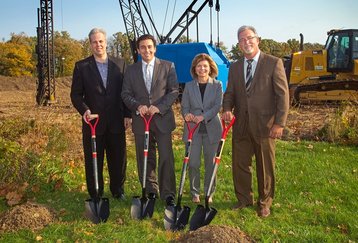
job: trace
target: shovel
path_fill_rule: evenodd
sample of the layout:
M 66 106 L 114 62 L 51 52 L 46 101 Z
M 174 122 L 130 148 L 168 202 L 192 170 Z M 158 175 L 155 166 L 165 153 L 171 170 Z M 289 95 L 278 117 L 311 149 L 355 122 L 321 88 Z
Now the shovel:
M 97 161 L 96 140 L 96 134 L 95 130 L 99 120 L 98 114 L 92 114 L 86 122 L 90 126 L 91 130 L 91 137 L 92 155 L 93 169 L 95 186 L 96 194 L 96 198 L 87 199 L 85 202 L 85 216 L 91 221 L 95 224 L 102 222 L 106 222 L 109 216 L 109 198 L 101 198 L 99 195 L 98 171 Z M 92 124 L 91 120 L 94 120 L 94 124 Z
M 226 126 L 225 122 L 222 118 L 222 122 L 223 130 L 221 140 L 218 146 L 216 154 L 213 165 L 214 166 L 212 175 L 210 183 L 208 189 L 206 193 L 205 203 L 205 207 L 201 205 L 198 205 L 190 221 L 190 230 L 195 230 L 203 226 L 210 224 L 210 223 L 213 219 L 217 213 L 217 210 L 214 208 L 210 208 L 209 205 L 209 199 L 211 190 L 215 179 L 220 161 L 227 134 L 228 134 L 229 130 L 234 123 L 235 122 L 235 118 L 234 116 L 228 126 Z
M 153 117 L 153 115 L 151 115 L 148 119 L 144 116 L 141 117 L 143 118 L 145 125 L 145 129 L 144 152 L 144 162 L 143 169 L 142 190 L 142 194 L 141 198 L 138 196 L 134 196 L 132 199 L 131 214 L 131 218 L 141 220 L 147 217 L 151 218 L 154 212 L 155 198 L 147 198 L 146 193 L 146 185 L 147 163 L 148 156 L 149 140 L 149 131 L 150 123 Z
M 164 222 L 164 226 L 166 230 L 170 230 L 175 231 L 184 229 L 189 220 L 190 212 L 190 207 L 186 206 L 181 207 L 181 202 L 183 191 L 186 173 L 187 168 L 190 156 L 192 139 L 194 133 L 200 123 L 198 123 L 191 129 L 188 121 L 186 123 L 188 130 L 188 139 L 186 145 L 185 157 L 183 161 L 183 164 L 181 173 L 181 177 L 177 202 L 176 206 L 167 206 L 165 210 Z

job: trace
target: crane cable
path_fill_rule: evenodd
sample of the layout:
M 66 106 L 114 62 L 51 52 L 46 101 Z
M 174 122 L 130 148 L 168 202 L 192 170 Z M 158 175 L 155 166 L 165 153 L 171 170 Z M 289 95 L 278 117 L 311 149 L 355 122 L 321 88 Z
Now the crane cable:
M 210 45 L 214 44 L 213 43 L 212 34 L 212 14 L 213 0 L 209 0 L 210 14 Z
M 150 13 L 152 17 L 154 23 L 154 17 L 150 3 L 150 1 L 148 0 L 148 4 L 147 2 L 146 4 L 149 8 Z M 154 32 L 152 23 L 150 23 L 150 27 L 153 34 Z
M 175 0 L 172 14 L 172 17 L 170 25 L 170 29 L 172 29 L 173 25 L 173 20 L 176 7 L 176 0 Z
M 220 35 L 219 28 L 219 19 L 220 5 L 219 0 L 216 0 L 215 10 L 217 11 L 217 47 L 220 47 L 220 43 L 219 36 Z
M 167 15 L 168 11 L 169 4 L 169 0 L 167 2 L 167 4 L 165 14 L 165 18 L 164 18 L 162 30 L 161 35 L 162 37 L 163 34 L 166 22 Z

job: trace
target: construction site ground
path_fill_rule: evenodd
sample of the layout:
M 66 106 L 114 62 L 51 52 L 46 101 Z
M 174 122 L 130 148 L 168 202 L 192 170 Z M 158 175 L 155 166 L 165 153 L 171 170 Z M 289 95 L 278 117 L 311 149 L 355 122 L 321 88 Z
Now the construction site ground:
M 23 78 L 16 78 L 0 76 L 0 120 L 6 120 L 7 118 L 20 116 L 34 118 L 43 122 L 51 122 L 60 124 L 62 126 L 68 126 L 69 136 L 73 138 L 74 144 L 68 154 L 82 156 L 81 133 L 79 122 L 74 125 L 74 120 L 79 120 L 79 116 L 72 106 L 69 98 L 71 82 L 71 77 L 60 78 L 56 79 L 56 102 L 48 106 L 38 106 L 35 99 L 36 93 L 36 78 L 25 77 Z M 287 125 L 283 139 L 286 140 L 322 140 L 317 134 L 319 130 L 332 118 L 336 109 L 335 106 L 322 105 L 304 105 L 290 109 Z M 0 217 L 0 230 L 16 231 L 22 228 L 27 228 L 33 230 L 40 229 L 55 220 L 53 212 L 44 206 L 34 203 L 27 203 L 13 208 Z M 239 230 L 241 229 L 225 226 L 206 226 L 199 230 L 185 234 L 178 240 L 181 242 L 236 242 L 251 242 L 251 238 Z M 180 115 L 180 105 L 176 103 L 175 107 L 177 120 L 178 124 L 183 122 Z M 181 129 L 177 129 L 174 138 L 181 138 Z M 23 141 L 24 146 L 31 142 L 27 141 Z M 36 215 L 36 217 L 29 217 L 29 215 Z M 134 142 L 129 139 L 129 143 Z M 32 139 L 36 139 L 35 135 Z

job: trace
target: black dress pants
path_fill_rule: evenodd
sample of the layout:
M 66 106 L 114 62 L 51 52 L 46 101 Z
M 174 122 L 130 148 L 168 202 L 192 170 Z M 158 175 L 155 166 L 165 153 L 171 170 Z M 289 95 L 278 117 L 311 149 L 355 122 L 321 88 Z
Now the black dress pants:
M 99 186 L 99 192 L 98 196 L 102 197 L 104 189 L 103 169 L 104 161 L 104 155 L 106 154 L 109 177 L 110 187 L 111 192 L 114 196 L 124 192 L 124 184 L 126 177 L 126 168 L 127 164 L 126 157 L 126 146 L 125 133 L 123 130 L 123 133 L 117 134 L 106 132 L 105 134 L 96 136 L 98 178 Z M 96 193 L 94 177 L 93 163 L 91 143 L 91 136 L 87 134 L 83 134 L 83 142 L 85 161 L 85 166 L 86 180 L 88 192 L 91 197 L 92 198 L 96 197 Z

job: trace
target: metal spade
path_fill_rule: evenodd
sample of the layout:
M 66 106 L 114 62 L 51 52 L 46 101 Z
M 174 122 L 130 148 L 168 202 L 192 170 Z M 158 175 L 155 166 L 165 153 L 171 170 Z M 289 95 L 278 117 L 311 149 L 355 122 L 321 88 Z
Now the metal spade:
M 132 199 L 131 212 L 131 216 L 134 220 L 135 219 L 141 220 L 147 217 L 151 218 L 154 212 L 155 198 L 148 198 L 146 195 L 146 185 L 147 163 L 148 156 L 149 140 L 149 131 L 150 123 L 153 117 L 153 115 L 151 115 L 148 119 L 144 116 L 142 116 L 143 119 L 145 124 L 145 128 L 144 151 L 144 157 L 142 185 L 142 196 L 134 196 Z
M 165 210 L 164 222 L 164 226 L 166 230 L 170 230 L 175 231 L 184 229 L 188 223 L 190 215 L 190 208 L 187 206 L 181 206 L 181 202 L 183 191 L 186 173 L 189 160 L 190 156 L 192 140 L 193 135 L 200 123 L 198 123 L 191 129 L 188 121 L 186 123 L 188 130 L 188 139 L 186 145 L 185 155 L 182 168 L 181 174 L 181 178 L 179 186 L 177 204 L 174 206 L 167 206 Z
M 190 230 L 195 230 L 203 226 L 210 224 L 210 223 L 213 219 L 217 213 L 217 210 L 214 208 L 210 208 L 209 205 L 209 199 L 212 187 L 214 183 L 216 176 L 221 157 L 225 142 L 227 134 L 228 134 L 229 130 L 234 123 L 235 122 L 235 118 L 234 116 L 228 126 L 226 126 L 225 122 L 222 118 L 222 122 L 223 130 L 221 140 L 218 146 L 216 154 L 213 165 L 214 166 L 212 175 L 210 183 L 208 189 L 206 193 L 205 203 L 205 207 L 201 205 L 198 205 L 190 221 Z
M 87 120 L 86 118 L 86 123 L 90 126 L 91 130 L 91 136 L 92 156 L 93 168 L 95 187 L 96 193 L 96 197 L 85 200 L 85 217 L 87 218 L 95 224 L 101 223 L 102 222 L 106 222 L 108 218 L 110 213 L 109 206 L 109 198 L 101 198 L 99 194 L 98 171 L 97 159 L 96 142 L 96 127 L 98 123 L 99 119 L 98 114 L 91 114 Z

